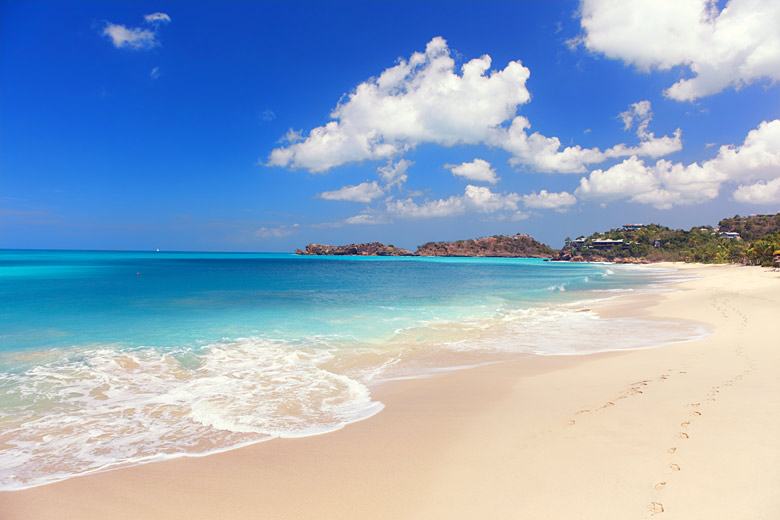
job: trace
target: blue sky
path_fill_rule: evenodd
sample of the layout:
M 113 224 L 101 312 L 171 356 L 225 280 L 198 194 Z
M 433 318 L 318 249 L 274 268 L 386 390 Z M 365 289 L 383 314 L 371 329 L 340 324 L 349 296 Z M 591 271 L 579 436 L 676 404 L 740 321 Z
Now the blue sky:
M 586 0 L 581 2 L 51 2 L 0 1 L 0 247 L 260 251 L 289 251 L 313 242 L 337 244 L 376 240 L 412 249 L 424 242 L 523 232 L 559 248 L 565 238 L 637 221 L 687 228 L 735 214 L 780 212 L 780 6 L 774 1 L 740 0 L 710 4 L 702 0 L 666 2 Z

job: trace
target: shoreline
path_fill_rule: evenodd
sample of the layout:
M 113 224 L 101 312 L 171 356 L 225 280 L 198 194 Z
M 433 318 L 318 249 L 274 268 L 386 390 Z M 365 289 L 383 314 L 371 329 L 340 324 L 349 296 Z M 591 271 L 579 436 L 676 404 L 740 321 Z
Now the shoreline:
M 713 335 L 703 339 L 646 349 L 616 351 L 577 356 L 528 356 L 462 370 L 443 371 L 429 378 L 386 381 L 372 387 L 372 395 L 387 406 L 381 413 L 328 434 L 294 439 L 276 439 L 203 457 L 187 457 L 95 473 L 37 487 L 0 493 L 0 515 L 4 518 L 88 518 L 253 517 L 386 518 L 472 517 L 478 514 L 506 517 L 521 513 L 533 517 L 642 518 L 653 513 L 680 518 L 725 517 L 732 506 L 737 517 L 770 518 L 780 504 L 775 490 L 780 483 L 780 451 L 773 440 L 780 437 L 780 385 L 773 376 L 780 372 L 780 356 L 772 348 L 773 312 L 780 310 L 780 275 L 758 267 L 668 265 L 674 269 L 699 272 L 701 279 L 674 284 L 675 292 L 624 295 L 596 308 L 601 317 L 618 317 L 649 313 L 653 319 L 688 319 L 713 324 Z M 717 450 L 727 438 L 741 440 L 739 449 Z M 712 477 L 712 462 L 724 467 L 722 483 Z M 738 396 L 721 400 L 736 389 L 744 389 Z M 753 454 L 749 469 L 741 461 Z M 746 387 L 749 378 L 762 383 Z M 299 499 L 303 488 L 309 500 Z

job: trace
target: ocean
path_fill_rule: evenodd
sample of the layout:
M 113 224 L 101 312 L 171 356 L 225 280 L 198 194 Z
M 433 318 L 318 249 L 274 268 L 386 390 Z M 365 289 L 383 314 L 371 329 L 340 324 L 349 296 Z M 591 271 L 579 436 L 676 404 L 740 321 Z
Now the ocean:
M 646 348 L 699 337 L 708 332 L 698 325 L 623 318 L 601 318 L 590 308 L 619 295 L 660 290 L 683 277 L 674 270 L 635 266 L 545 262 L 539 259 L 318 257 L 285 254 L 0 250 L 0 490 L 21 489 L 112 468 L 183 456 L 199 456 L 273 438 L 326 433 L 380 412 L 383 404 L 372 398 L 371 386 L 391 379 L 428 376 L 456 361 L 490 362 L 508 355 L 575 355 L 608 350 Z

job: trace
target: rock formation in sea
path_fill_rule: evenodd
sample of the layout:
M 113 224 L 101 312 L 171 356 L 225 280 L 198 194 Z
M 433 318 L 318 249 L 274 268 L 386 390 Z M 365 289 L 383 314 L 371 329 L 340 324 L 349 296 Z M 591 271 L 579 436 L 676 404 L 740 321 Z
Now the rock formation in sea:
M 489 237 L 465 240 L 460 240 L 453 242 L 429 242 L 418 247 L 416 255 L 422 256 L 453 257 L 510 257 L 533 258 L 548 258 L 555 255 L 557 251 L 525 234 L 517 234 L 515 235 L 497 235 Z
M 507 257 L 530 258 L 548 258 L 553 256 L 558 252 L 548 246 L 537 241 L 527 235 L 519 234 L 508 236 L 497 235 L 490 237 L 449 242 L 429 242 L 420 246 L 415 253 L 391 245 L 387 246 L 377 242 L 336 246 L 317 244 L 308 244 L 304 250 L 296 249 L 296 254 L 303 255 L 346 255 L 369 256 L 415 256 L 438 257 Z
M 352 244 L 341 246 L 334 246 L 319 244 L 310 244 L 306 246 L 305 250 L 296 249 L 296 254 L 301 255 L 342 255 L 365 256 L 413 256 L 413 253 L 405 249 L 397 248 L 392 245 L 386 246 L 379 242 Z

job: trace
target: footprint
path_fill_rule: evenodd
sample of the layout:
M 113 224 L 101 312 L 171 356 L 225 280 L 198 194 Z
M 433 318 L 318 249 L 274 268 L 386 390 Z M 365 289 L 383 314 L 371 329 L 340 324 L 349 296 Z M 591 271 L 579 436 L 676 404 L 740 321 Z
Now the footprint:
M 653 487 L 655 491 L 658 491 L 660 490 L 667 485 L 665 481 L 657 483 Z
M 702 414 L 701 412 L 697 411 L 693 411 L 692 410 L 691 415 L 696 416 L 701 416 Z
M 568 426 L 573 426 L 575 424 L 575 420 L 570 420 Z
M 668 449 L 665 451 L 669 454 L 672 454 L 676 452 L 677 448 L 676 447 L 672 447 Z
M 686 406 L 690 407 L 696 407 L 700 406 L 701 403 L 691 403 Z
M 664 506 L 659 502 L 652 502 L 651 505 L 651 512 L 653 515 L 660 514 L 664 512 Z
M 673 463 L 669 465 L 670 469 L 671 469 L 674 471 L 680 471 L 680 469 L 679 465 Z
M 680 432 L 679 435 L 680 438 L 683 439 L 688 439 L 689 437 L 689 435 L 688 434 L 684 432 Z
M 684 428 L 686 428 L 690 425 L 690 421 L 685 421 L 681 423 L 680 422 L 680 426 Z

